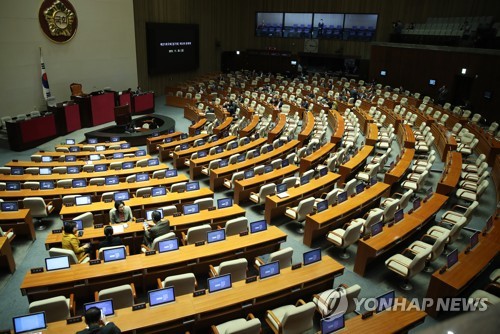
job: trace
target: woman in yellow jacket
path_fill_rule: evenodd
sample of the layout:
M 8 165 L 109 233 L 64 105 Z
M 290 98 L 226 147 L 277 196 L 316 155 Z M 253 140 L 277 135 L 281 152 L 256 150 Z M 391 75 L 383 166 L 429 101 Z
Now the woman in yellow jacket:
M 80 247 L 80 241 L 76 235 L 77 231 L 76 226 L 76 222 L 69 222 L 65 222 L 64 227 L 64 231 L 62 239 L 62 248 L 65 249 L 72 250 L 80 261 L 90 250 L 90 244 L 86 244 Z

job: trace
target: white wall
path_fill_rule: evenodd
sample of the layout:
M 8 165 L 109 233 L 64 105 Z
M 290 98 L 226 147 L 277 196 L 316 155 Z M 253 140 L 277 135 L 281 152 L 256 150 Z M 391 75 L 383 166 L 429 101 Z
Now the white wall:
M 71 99 L 69 86 L 73 81 L 83 84 L 83 91 L 88 93 L 107 87 L 117 90 L 136 88 L 138 80 L 136 59 L 133 0 L 70 0 L 76 11 L 78 18 L 78 29 L 72 40 L 64 44 L 54 43 L 45 36 L 38 23 L 38 13 L 41 0 L 2 0 L 0 16 L 0 116 L 31 112 L 35 106 L 40 110 L 46 110 L 41 88 L 39 47 L 41 46 L 51 92 L 58 102 Z

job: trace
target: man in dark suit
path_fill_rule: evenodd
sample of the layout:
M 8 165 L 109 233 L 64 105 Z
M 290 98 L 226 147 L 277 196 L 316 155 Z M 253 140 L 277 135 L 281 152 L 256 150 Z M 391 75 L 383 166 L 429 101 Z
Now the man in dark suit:
M 88 327 L 81 331 L 78 331 L 77 334 L 90 334 L 94 333 L 105 334 L 118 334 L 122 331 L 112 322 L 107 322 L 104 315 L 100 312 L 102 311 L 96 307 L 90 307 L 85 313 L 85 321 Z
M 148 245 L 150 247 L 154 239 L 165 234 L 169 233 L 170 229 L 169 220 L 167 219 L 161 220 L 161 213 L 155 210 L 152 214 L 152 222 L 147 222 L 147 227 L 145 226 L 144 244 Z

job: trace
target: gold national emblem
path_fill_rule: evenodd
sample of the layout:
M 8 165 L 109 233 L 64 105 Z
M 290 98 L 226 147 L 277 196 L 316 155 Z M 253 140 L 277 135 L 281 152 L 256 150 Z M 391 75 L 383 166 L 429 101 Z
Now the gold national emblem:
M 70 40 L 76 32 L 77 24 L 77 18 L 75 10 L 68 0 L 45 0 L 40 8 L 39 18 L 42 29 L 47 36 L 52 40 L 56 42 L 66 42 Z

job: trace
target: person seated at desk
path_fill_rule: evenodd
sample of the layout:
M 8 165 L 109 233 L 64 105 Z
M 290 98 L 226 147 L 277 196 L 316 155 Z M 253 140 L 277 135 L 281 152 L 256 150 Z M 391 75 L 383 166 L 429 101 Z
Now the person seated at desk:
M 111 209 L 109 214 L 110 216 L 110 220 L 111 224 L 123 223 L 128 222 L 134 220 L 131 209 L 130 207 L 125 205 L 126 204 L 122 201 L 116 201 L 114 205 L 116 207 L 113 209 Z
M 89 334 L 93 333 L 106 334 L 117 334 L 122 332 L 113 322 L 107 322 L 105 316 L 98 307 L 90 307 L 85 313 L 85 322 L 88 326 L 84 330 L 78 331 L 77 334 Z
M 161 214 L 157 211 L 152 212 L 152 222 L 146 222 L 147 226 L 144 226 L 145 232 L 144 239 L 143 243 L 149 247 L 150 247 L 155 238 L 161 236 L 170 232 L 170 227 L 168 219 L 161 220 Z
M 123 244 L 121 238 L 119 237 L 113 237 L 113 233 L 114 231 L 112 226 L 106 226 L 104 229 L 104 233 L 106 237 L 106 239 L 105 240 L 100 242 L 97 249 L 101 249 L 102 247 L 106 247 L 119 246 Z
M 81 247 L 80 242 L 77 236 L 77 230 L 75 222 L 67 222 L 64 226 L 64 231 L 62 239 L 62 249 L 72 250 L 80 261 L 85 255 L 85 254 L 90 252 L 90 244 L 86 244 Z

